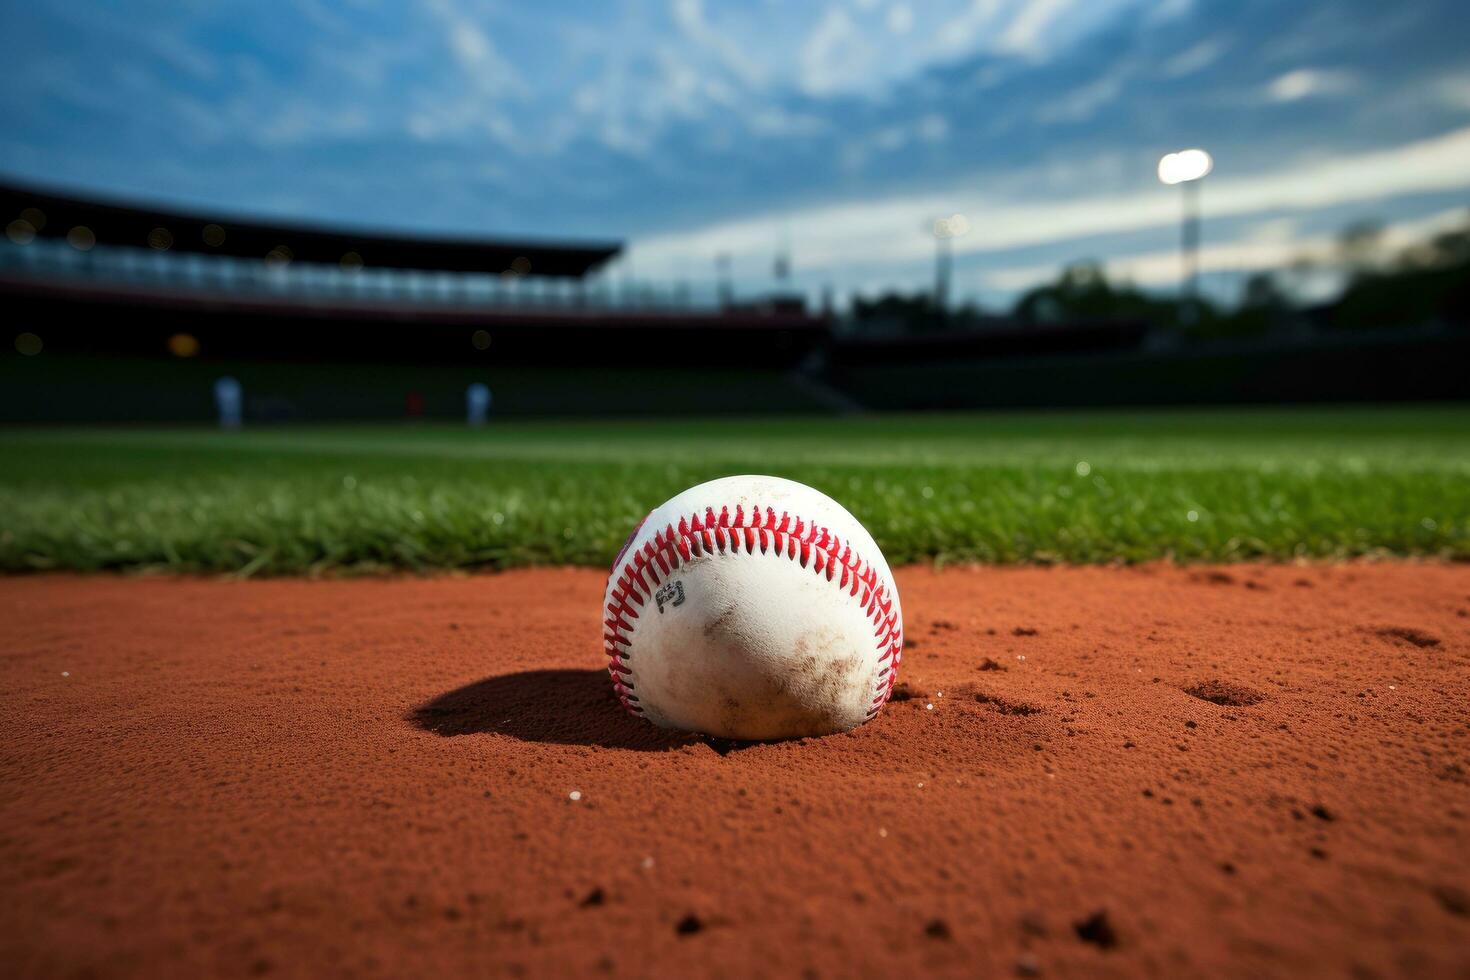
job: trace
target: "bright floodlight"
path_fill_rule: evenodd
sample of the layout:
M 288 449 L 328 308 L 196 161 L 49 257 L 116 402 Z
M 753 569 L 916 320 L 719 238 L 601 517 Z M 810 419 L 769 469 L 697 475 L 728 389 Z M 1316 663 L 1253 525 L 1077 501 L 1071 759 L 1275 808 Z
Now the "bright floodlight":
M 948 239 L 960 237 L 968 233 L 970 226 L 967 218 L 962 214 L 957 213 L 948 218 L 941 218 L 934 221 L 933 226 L 933 234 L 940 239 Z
M 1201 179 L 1211 171 L 1213 163 L 1211 156 L 1203 149 L 1193 148 L 1167 154 L 1160 159 L 1158 166 L 1158 177 L 1163 184 L 1172 185 Z

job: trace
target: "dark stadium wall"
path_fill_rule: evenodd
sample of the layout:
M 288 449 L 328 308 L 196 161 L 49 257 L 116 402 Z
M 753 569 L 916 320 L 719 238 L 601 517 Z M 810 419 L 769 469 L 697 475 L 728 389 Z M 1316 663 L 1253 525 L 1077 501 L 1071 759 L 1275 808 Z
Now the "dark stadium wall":
M 0 423 L 200 423 L 215 418 L 212 385 L 220 375 L 234 376 L 244 384 L 246 422 L 320 421 L 464 418 L 466 386 L 481 381 L 493 390 L 492 418 L 581 415 L 679 415 L 826 412 L 840 402 L 822 393 L 833 387 L 851 404 L 880 411 L 1113 406 L 1447 400 L 1470 398 L 1465 365 L 1470 362 L 1470 335 L 1462 333 L 1348 344 L 1154 353 L 1142 352 L 976 360 L 843 364 L 840 351 L 818 381 L 786 368 L 672 366 L 611 362 L 604 366 L 457 365 L 368 362 L 304 363 L 242 359 L 92 356 L 45 351 L 31 358 L 9 351 L 0 356 Z
M 0 292 L 7 319 L 19 329 L 34 329 L 50 351 L 63 354 L 144 357 L 166 355 L 170 338 L 181 333 L 197 340 L 201 357 L 304 363 L 411 363 L 483 367 L 630 364 L 779 368 L 793 367 L 830 337 L 830 326 L 824 318 L 797 313 L 637 310 L 519 309 L 431 304 L 346 304 L 328 297 L 264 296 L 254 300 L 146 290 L 102 290 L 23 284 Z
M 26 358 L 12 352 L 0 357 L 0 423 L 205 423 L 214 421 L 213 382 L 226 374 L 242 383 L 246 423 L 315 422 L 424 419 L 446 421 L 465 419 L 467 385 L 485 383 L 492 392 L 491 420 L 502 417 L 803 413 L 824 412 L 826 404 L 784 370 L 659 367 L 494 367 L 367 363 L 301 364 L 253 360 L 110 357 L 46 354 Z
M 865 407 L 877 410 L 944 410 L 1057 407 L 1419 401 L 1452 401 L 1470 398 L 1470 330 L 1393 330 L 1370 335 L 1309 337 L 1294 340 L 1204 344 L 1188 348 L 982 358 L 916 356 L 915 348 L 891 351 L 883 358 L 872 346 L 833 353 L 827 379 Z
M 247 422 L 464 418 L 466 386 L 485 382 L 493 392 L 492 417 L 813 412 L 850 409 L 913 410 L 1466 399 L 1469 395 L 1470 331 L 1453 328 L 1328 332 L 1289 339 L 1202 343 L 1156 350 L 1142 324 L 1086 325 L 880 342 L 835 340 L 825 319 L 797 314 L 461 309 L 313 306 L 300 298 L 249 303 L 96 294 L 67 296 L 21 289 L 3 301 L 12 333 L 33 332 L 43 341 L 40 353 L 27 357 L 10 344 L 0 354 L 0 422 L 206 422 L 215 418 L 212 383 L 227 374 L 244 384 Z

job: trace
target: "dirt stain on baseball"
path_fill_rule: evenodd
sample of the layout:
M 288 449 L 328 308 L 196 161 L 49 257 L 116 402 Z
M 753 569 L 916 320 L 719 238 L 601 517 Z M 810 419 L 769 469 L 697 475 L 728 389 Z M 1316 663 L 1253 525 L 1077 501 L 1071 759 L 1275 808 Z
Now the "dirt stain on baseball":
M 733 604 L 704 625 L 703 630 L 705 638 L 711 638 L 727 629 L 727 624 L 737 613 L 737 608 Z

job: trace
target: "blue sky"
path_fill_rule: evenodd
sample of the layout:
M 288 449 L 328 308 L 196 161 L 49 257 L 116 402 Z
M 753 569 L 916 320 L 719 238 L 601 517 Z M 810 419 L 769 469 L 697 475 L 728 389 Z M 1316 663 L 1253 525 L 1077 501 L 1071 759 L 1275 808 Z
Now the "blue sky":
M 1152 169 L 1160 153 L 1199 144 L 1215 154 L 1216 172 L 1205 182 L 1205 272 L 1218 290 L 1299 254 L 1327 256 L 1335 230 L 1365 216 L 1388 222 L 1391 240 L 1405 240 L 1451 222 L 1470 200 L 1470 58 L 1461 3 L 1346 0 L 929 0 L 565 2 L 343 0 L 55 2 L 0 9 L 10 62 L 0 97 L 0 173 L 8 178 L 183 206 L 419 231 L 624 239 L 632 243 L 620 277 L 708 280 L 722 251 L 747 289 L 769 284 L 777 243 L 790 242 L 798 285 L 847 291 L 921 287 L 931 276 L 933 218 L 964 212 L 973 230 L 956 244 L 956 294 L 999 303 L 1075 258 L 1094 257 L 1142 285 L 1168 289 L 1176 273 L 1178 193 L 1158 185 Z

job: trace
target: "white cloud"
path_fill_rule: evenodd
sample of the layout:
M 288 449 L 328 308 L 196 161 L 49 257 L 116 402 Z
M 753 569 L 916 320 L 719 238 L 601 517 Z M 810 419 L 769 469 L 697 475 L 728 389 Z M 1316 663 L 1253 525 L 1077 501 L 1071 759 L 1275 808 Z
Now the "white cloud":
M 1090 118 L 1105 106 L 1115 101 L 1122 92 L 1124 82 L 1131 69 L 1124 65 L 1038 109 L 1035 114 L 1038 121 L 1047 123 L 1070 122 L 1079 122 Z
M 319 139 L 325 136 L 338 137 L 357 135 L 367 131 L 371 125 L 371 115 L 361 106 L 326 107 L 297 98 L 291 98 L 281 105 L 274 114 L 259 121 L 252 131 L 252 138 L 259 144 L 265 146 L 279 146 L 300 143 L 310 139 Z
M 604 104 L 604 94 L 602 89 L 595 85 L 588 84 L 579 87 L 573 92 L 572 101 L 573 106 L 578 112 L 590 114 L 599 110 Z
M 1268 100 L 1276 102 L 1290 102 L 1310 97 L 1336 95 L 1350 91 L 1355 85 L 1356 77 L 1347 71 L 1301 68 L 1280 75 L 1267 86 L 1266 93 Z
M 504 58 L 484 31 L 476 24 L 463 16 L 446 0 L 437 0 L 428 6 L 441 21 L 445 30 L 447 43 L 456 60 L 478 90 L 485 91 L 492 88 L 507 89 L 522 92 L 526 89 L 524 82 L 509 61 Z
M 1166 77 L 1177 78 L 1196 73 L 1214 64 L 1229 46 L 1224 38 L 1216 37 L 1203 40 L 1182 51 L 1165 61 L 1161 67 L 1161 73 Z
M 872 138 L 871 142 L 876 148 L 886 151 L 893 151 L 901 148 L 909 142 L 909 131 L 907 127 L 895 126 L 879 130 Z
M 493 49 L 484 33 L 468 22 L 460 21 L 450 27 L 450 40 L 452 48 L 460 60 L 472 66 L 480 65 L 493 56 Z
M 530 91 L 525 81 L 478 24 L 463 14 L 451 0 L 430 0 L 426 7 L 443 31 L 443 40 L 459 70 L 449 87 L 419 93 L 405 122 L 409 135 L 416 140 L 431 141 L 450 136 L 486 134 L 511 151 L 523 153 L 532 148 L 532 136 L 516 128 L 506 116 L 505 102 L 529 96 Z
M 1087 0 L 1086 4 L 1072 0 L 972 0 L 964 9 L 942 21 L 930 40 L 933 56 L 942 59 L 983 52 L 1036 59 L 1052 55 L 1062 47 L 1100 28 L 1128 10 L 1143 4 L 1130 0 Z
M 643 270 L 664 267 L 676 256 L 699 254 L 765 255 L 769 250 L 769 227 L 787 225 L 804 263 L 870 268 L 926 260 L 933 247 L 921 224 L 926 217 L 959 211 L 971 216 L 973 231 L 955 244 L 956 252 L 987 253 L 1175 225 L 1179 218 L 1177 194 L 1156 185 L 1129 194 L 1088 196 L 1061 200 L 986 199 L 970 190 L 858 200 L 721 223 L 701 229 L 634 240 L 631 247 Z M 1203 200 L 1206 217 L 1244 216 L 1282 210 L 1302 211 L 1413 194 L 1470 188 L 1470 171 L 1462 162 L 1470 157 L 1469 126 L 1428 140 L 1375 151 L 1288 164 L 1274 172 L 1234 177 L 1217 173 L 1206 181 Z
M 1452 109 L 1470 111 L 1470 74 L 1457 74 L 1443 78 L 1435 84 L 1434 89 L 1441 102 Z
M 999 44 L 1000 49 L 1026 54 L 1035 54 L 1040 51 L 1045 33 L 1054 21 L 1073 6 L 1074 0 L 1028 0 L 1016 13 L 1000 35 Z
M 822 4 L 778 4 L 770 2 L 755 16 L 701 0 L 668 0 L 669 18 L 678 36 L 680 56 L 701 72 L 729 75 L 750 95 L 792 88 L 809 96 L 825 97 L 849 93 L 873 94 L 899 80 L 921 76 L 927 69 L 983 52 L 1032 58 L 1048 55 L 1108 25 L 1145 0 L 953 0 L 939 0 L 921 5 L 909 0 L 829 0 Z M 598 40 L 621 45 L 620 60 L 632 61 L 644 56 L 658 28 L 645 23 L 642 30 Z
M 832 6 L 827 9 L 803 46 L 800 59 L 800 86 L 810 95 L 828 95 L 846 88 L 859 86 L 870 77 L 869 69 L 876 51 L 872 43 L 858 28 L 843 8 Z
M 218 70 L 217 57 L 210 52 L 178 36 L 165 32 L 160 32 L 149 37 L 148 42 L 155 52 L 164 60 L 177 69 L 190 75 L 199 80 L 208 81 L 216 77 Z
M 841 160 L 843 166 L 850 170 L 860 168 L 873 153 L 891 153 L 899 151 L 917 140 L 930 145 L 941 143 L 948 139 L 950 134 L 950 123 L 940 114 L 930 113 L 912 122 L 888 126 L 860 137 L 849 140 L 842 149 Z
M 1245 236 L 1252 242 L 1276 243 L 1291 241 L 1296 238 L 1299 225 L 1299 221 L 1293 218 L 1284 217 L 1264 220 L 1254 224 Z
M 915 126 L 916 135 L 925 142 L 934 143 L 942 142 L 948 138 L 950 130 L 949 123 L 943 116 L 931 113 L 921 118 Z
M 720 64 L 748 85 L 759 85 L 764 81 L 765 71 L 754 57 L 748 56 L 743 47 L 734 40 L 729 33 L 709 24 L 706 18 L 702 0 L 674 0 L 672 10 L 675 22 L 686 37 L 715 55 Z
M 906 2 L 892 5 L 888 11 L 886 19 L 886 26 L 893 35 L 904 35 L 910 32 L 914 23 L 914 15 L 911 7 Z
M 1194 7 L 1194 0 L 1156 0 L 1147 10 L 1145 16 L 1148 23 L 1161 23 L 1181 17 L 1191 12 Z
M 808 114 L 796 113 L 774 106 L 755 108 L 747 114 L 744 121 L 749 129 L 757 135 L 778 137 L 814 135 L 825 132 L 830 128 L 829 122 L 820 117 Z
M 979 40 L 985 30 L 992 26 L 1001 8 L 1001 0 L 973 0 L 963 12 L 943 23 L 936 34 L 935 41 L 938 50 L 945 55 L 953 55 L 965 53 L 979 46 Z

